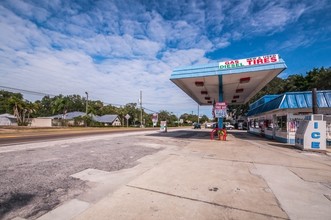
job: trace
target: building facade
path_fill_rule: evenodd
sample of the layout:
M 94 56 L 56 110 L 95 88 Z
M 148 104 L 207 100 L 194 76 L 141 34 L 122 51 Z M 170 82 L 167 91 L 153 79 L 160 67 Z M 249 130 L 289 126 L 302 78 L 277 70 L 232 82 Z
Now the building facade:
M 305 116 L 312 114 L 312 91 L 307 91 L 305 92 L 290 92 L 279 95 L 268 95 L 263 97 L 250 105 L 250 109 L 247 115 L 248 117 L 248 132 L 259 135 L 285 143 L 295 144 L 295 134 L 301 120 L 304 120 Z M 323 91 L 318 91 L 317 94 L 318 114 L 323 114 L 327 125 L 326 132 L 327 132 L 326 137 L 327 146 L 331 146 L 331 90 L 327 90 Z

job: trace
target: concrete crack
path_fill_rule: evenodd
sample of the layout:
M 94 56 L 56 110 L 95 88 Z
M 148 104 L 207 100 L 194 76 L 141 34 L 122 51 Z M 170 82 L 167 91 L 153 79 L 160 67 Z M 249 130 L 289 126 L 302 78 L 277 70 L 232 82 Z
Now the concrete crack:
M 125 185 L 128 187 L 146 191 L 156 193 L 174 197 L 178 198 L 183 199 L 194 201 L 216 206 L 225 208 L 230 209 L 256 214 L 265 216 L 271 218 L 269 217 L 280 219 L 289 219 L 277 216 L 267 214 L 253 211 L 239 208 L 234 207 L 216 203 L 215 202 L 211 202 L 198 199 L 191 198 L 183 196 L 163 192 L 155 190 L 149 189 L 144 188 L 130 185 Z

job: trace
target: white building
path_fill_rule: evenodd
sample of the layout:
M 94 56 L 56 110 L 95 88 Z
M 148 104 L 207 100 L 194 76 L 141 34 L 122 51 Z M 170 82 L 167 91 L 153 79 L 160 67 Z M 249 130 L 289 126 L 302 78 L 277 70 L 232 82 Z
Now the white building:
M 1 114 L 0 117 L 0 126 L 17 126 L 17 118 L 13 115 L 5 113 L 6 114 Z

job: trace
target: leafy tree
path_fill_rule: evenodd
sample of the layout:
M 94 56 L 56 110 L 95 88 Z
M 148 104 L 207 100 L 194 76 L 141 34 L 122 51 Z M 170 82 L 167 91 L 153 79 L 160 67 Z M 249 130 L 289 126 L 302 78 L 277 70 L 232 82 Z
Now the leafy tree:
M 14 96 L 10 97 L 8 101 L 9 101 L 10 105 L 13 105 L 13 113 L 17 120 L 18 125 L 27 125 L 26 113 L 29 112 L 27 104 L 24 100 L 17 97 L 17 96 Z
M 296 91 L 306 91 L 308 87 L 308 85 L 306 79 L 301 75 L 296 74 L 294 75 L 290 75 L 286 80 L 285 78 L 284 83 L 285 81 L 283 89 L 279 89 L 276 94 L 279 93 L 289 92 Z
M 315 68 L 307 73 L 306 79 L 308 86 L 307 85 L 307 90 L 313 90 L 311 89 L 316 88 L 319 90 L 326 90 L 331 89 L 331 67 L 325 69 L 323 66 L 322 68 L 318 69 L 319 68 Z
M 209 118 L 205 115 L 202 115 L 200 119 L 200 123 L 202 124 L 206 122 L 209 122 Z
M 52 114 L 54 114 L 56 113 L 65 115 L 67 113 L 68 107 L 68 100 L 62 95 L 58 95 L 60 96 L 56 96 L 53 100 L 51 104 L 52 112 Z
M 22 94 L 18 93 L 15 93 L 7 91 L 1 90 L 0 93 L 0 114 L 8 113 L 10 114 L 14 114 L 14 110 L 15 102 L 12 100 L 15 99 L 23 101 L 23 97 Z
M 185 113 L 181 115 L 180 118 L 184 120 L 184 124 L 188 124 L 190 125 L 195 122 L 198 122 L 198 116 L 196 115 Z

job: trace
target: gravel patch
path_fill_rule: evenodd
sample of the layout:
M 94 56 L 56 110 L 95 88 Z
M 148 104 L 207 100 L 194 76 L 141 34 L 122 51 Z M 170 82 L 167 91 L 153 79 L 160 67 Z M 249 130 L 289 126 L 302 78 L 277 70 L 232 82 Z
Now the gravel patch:
M 50 147 L 36 148 L 11 152 L 0 153 L 0 219 L 11 219 L 17 216 L 29 219 L 35 219 L 56 207 L 66 201 L 76 197 L 88 189 L 87 183 L 69 176 L 73 174 L 91 168 L 110 172 L 132 167 L 138 164 L 137 160 L 147 155 L 153 154 L 163 148 L 158 148 L 144 147 L 143 144 L 137 145 L 140 139 L 132 135 L 128 137 L 105 138 L 98 140 L 88 141 L 80 143 L 70 143 L 54 145 Z M 153 140 L 143 139 L 144 142 L 148 141 L 153 142 Z

